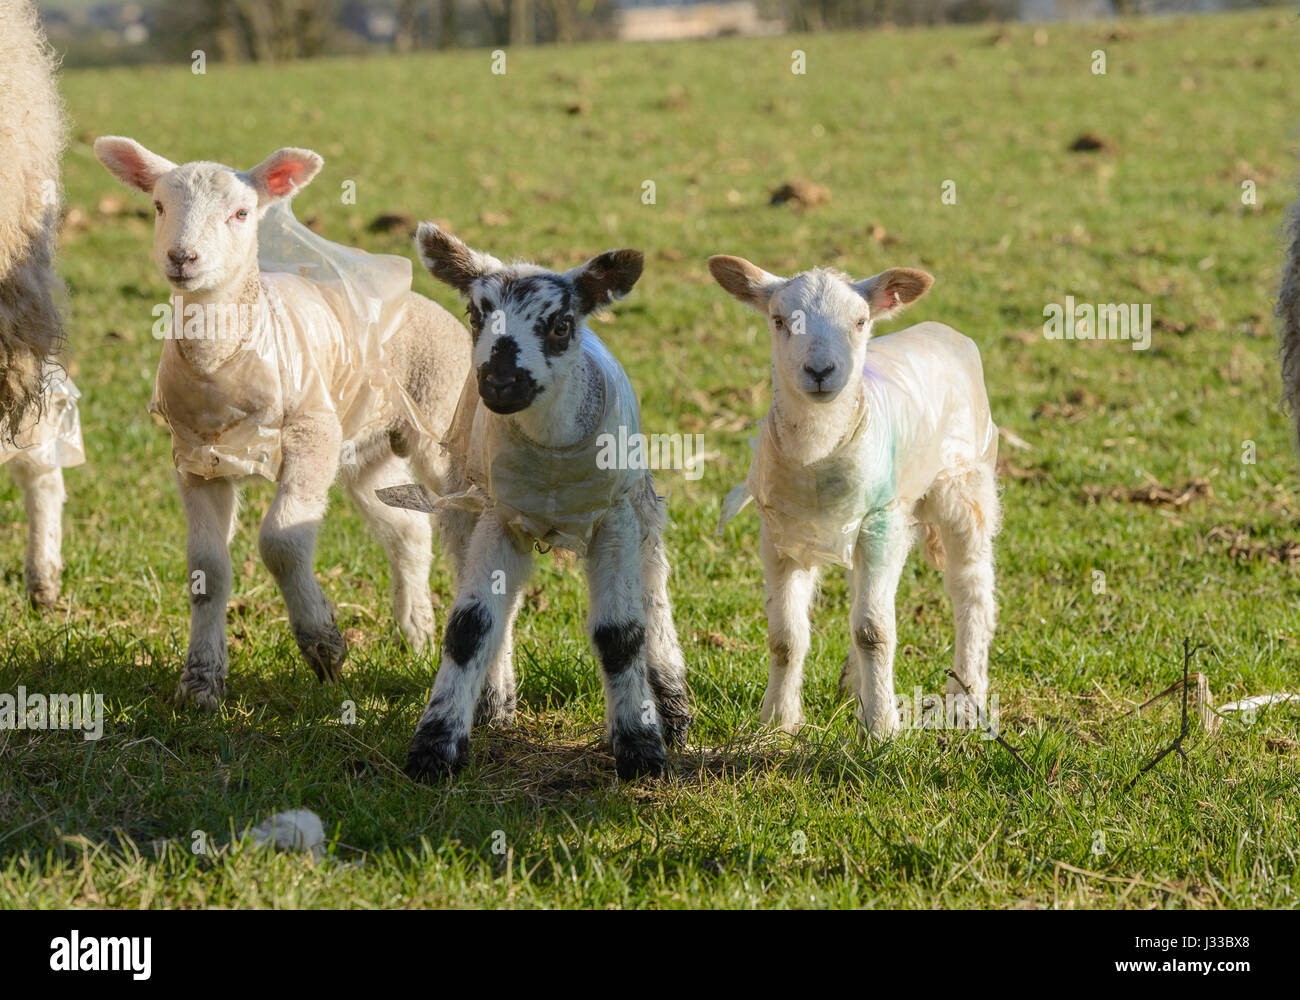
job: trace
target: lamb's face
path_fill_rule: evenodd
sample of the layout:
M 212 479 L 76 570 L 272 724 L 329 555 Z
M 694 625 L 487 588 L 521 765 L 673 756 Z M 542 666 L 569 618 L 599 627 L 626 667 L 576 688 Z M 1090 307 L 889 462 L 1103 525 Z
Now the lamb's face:
M 560 274 L 518 267 L 505 269 L 473 281 L 466 293 L 467 311 L 474 341 L 473 360 L 480 395 L 486 407 L 500 414 L 512 414 L 523 410 L 569 373 L 580 353 L 581 317 L 576 310 L 576 293 L 571 283 Z
M 774 369 L 792 389 L 819 403 L 834 400 L 851 381 L 853 373 L 862 371 L 872 323 L 868 301 L 835 272 L 816 270 L 793 277 L 770 297 L 766 311 L 771 338 Z
M 734 296 L 766 316 L 771 335 L 774 373 L 786 389 L 817 403 L 834 401 L 864 368 L 866 348 L 875 321 L 888 318 L 926 293 L 934 280 L 927 272 L 906 268 L 893 268 L 856 283 L 835 271 L 818 268 L 787 279 L 768 273 L 742 258 L 720 255 L 709 258 L 710 271 L 721 286 Z
M 518 413 L 563 382 L 578 364 L 585 317 L 631 290 L 642 270 L 643 256 L 636 250 L 608 251 L 567 272 L 559 273 L 528 264 L 505 265 L 490 255 L 475 251 L 428 221 L 417 228 L 416 243 L 422 261 L 434 276 L 456 288 L 465 299 L 474 339 L 473 364 L 483 405 L 500 414 Z
M 199 161 L 178 165 L 125 137 L 105 136 L 94 141 L 95 154 L 109 171 L 129 186 L 152 195 L 155 213 L 154 262 L 175 291 L 193 293 L 224 290 L 257 266 L 257 223 L 271 204 L 291 195 L 311 181 L 324 163 L 319 155 L 308 150 L 287 147 L 279 150 L 245 173 L 216 163 Z
M 256 259 L 259 197 L 256 190 L 232 169 L 211 163 L 188 163 L 169 172 L 157 180 L 152 191 L 155 214 L 154 261 L 175 291 L 196 292 L 224 288 L 249 269 Z

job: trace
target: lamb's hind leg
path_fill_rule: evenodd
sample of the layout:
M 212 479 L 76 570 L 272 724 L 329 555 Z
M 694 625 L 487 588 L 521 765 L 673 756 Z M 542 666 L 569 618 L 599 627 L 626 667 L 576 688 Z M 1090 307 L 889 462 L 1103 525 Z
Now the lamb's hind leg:
M 307 663 L 322 681 L 337 679 L 347 655 L 347 646 L 336 624 L 333 607 L 326 598 L 313 572 L 314 546 L 319 526 L 328 504 L 328 491 L 338 467 L 341 438 L 338 422 L 322 418 L 290 424 L 282 430 L 282 462 L 278 489 L 259 532 L 259 547 L 263 560 L 281 588 L 294 637 Z
M 972 725 L 987 708 L 989 654 L 996 623 L 994 543 L 1000 520 L 999 502 L 992 472 L 980 469 L 942 483 L 926 500 L 927 508 L 937 520 L 948 561 L 943 580 L 953 608 L 955 635 L 954 678 L 949 678 L 947 690 L 961 708 L 957 720 Z
M 230 479 L 207 479 L 184 473 L 177 473 L 177 481 L 187 520 L 187 584 L 191 613 L 188 651 L 177 694 L 181 701 L 192 700 L 202 708 L 214 710 L 224 692 L 228 666 L 226 631 L 226 613 L 232 582 L 229 546 L 233 531 L 236 506 L 236 490 Z
M 389 506 L 377 497 L 375 490 L 410 482 L 410 471 L 405 461 L 389 453 L 367 465 L 349 470 L 345 468 L 343 483 L 347 492 L 387 554 L 390 568 L 394 617 L 407 642 L 416 653 L 425 651 L 433 642 L 435 623 L 429 579 L 432 560 L 432 523 L 428 514 Z
M 50 468 L 33 462 L 21 453 L 10 462 L 14 477 L 23 493 L 28 523 L 27 549 L 24 574 L 28 596 L 35 607 L 49 607 L 57 602 L 60 590 L 62 529 L 61 518 L 65 495 L 62 472 L 58 467 Z
M 649 484 L 640 498 L 638 509 L 643 535 L 641 548 L 642 600 L 645 616 L 645 644 L 648 679 L 658 706 L 665 742 L 669 749 L 683 748 L 692 719 L 684 659 L 673 619 L 673 611 L 668 589 L 670 570 L 663 539 L 666 517 L 663 501 Z

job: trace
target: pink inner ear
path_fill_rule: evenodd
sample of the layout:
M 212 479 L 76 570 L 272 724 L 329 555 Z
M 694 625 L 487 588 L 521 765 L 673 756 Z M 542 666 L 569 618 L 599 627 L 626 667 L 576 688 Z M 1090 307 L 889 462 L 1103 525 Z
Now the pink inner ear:
M 297 177 L 301 175 L 303 168 L 299 163 L 289 161 L 270 167 L 265 176 L 265 183 L 270 194 L 279 197 L 290 193 L 295 189 Z
M 896 294 L 890 290 L 884 290 L 879 297 L 879 304 L 880 308 L 885 309 L 893 308 L 897 303 L 898 300 Z

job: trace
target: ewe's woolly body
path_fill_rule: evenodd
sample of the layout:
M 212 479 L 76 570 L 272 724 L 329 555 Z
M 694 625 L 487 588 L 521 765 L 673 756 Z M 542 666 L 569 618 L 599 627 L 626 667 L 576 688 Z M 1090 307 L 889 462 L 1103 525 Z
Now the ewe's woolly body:
M 5 172 L 0 179 L 0 436 L 10 436 L 41 393 L 45 360 L 61 340 L 61 326 L 53 298 L 59 284 L 52 267 L 59 208 L 59 160 L 66 140 L 63 109 L 54 80 L 55 59 L 37 24 L 34 5 L 26 0 L 8 0 L 0 6 L 0 140 L 0 164 Z

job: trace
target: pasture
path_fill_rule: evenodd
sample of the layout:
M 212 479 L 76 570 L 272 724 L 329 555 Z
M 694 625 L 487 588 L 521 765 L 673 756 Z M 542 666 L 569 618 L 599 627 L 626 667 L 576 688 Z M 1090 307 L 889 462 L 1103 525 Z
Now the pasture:
M 1298 688 L 1300 479 L 1280 397 L 1271 311 L 1296 166 L 1295 16 L 1277 12 L 1108 24 L 993 27 L 511 51 L 501 76 L 487 51 L 260 66 L 66 72 L 61 81 L 73 120 L 60 268 L 68 287 L 69 366 L 79 386 L 89 465 L 69 472 L 63 604 L 43 617 L 25 607 L 21 500 L 5 476 L 0 691 L 103 692 L 106 730 L 98 742 L 67 732 L 0 731 L 0 907 L 1294 907 L 1300 888 L 1300 708 L 1282 705 L 1208 730 L 1196 719 L 1184 748 L 1129 785 L 1179 730 L 1176 698 L 1124 715 L 1180 677 L 1184 636 L 1209 645 L 1196 661 L 1217 701 Z M 369 231 L 385 213 L 443 220 L 475 248 L 567 267 L 611 246 L 645 250 L 645 277 L 595 328 L 628 367 L 649 433 L 700 434 L 707 457 L 701 479 L 658 473 L 669 504 L 674 596 L 698 721 L 666 780 L 620 784 L 599 739 L 604 699 L 584 630 L 585 585 L 579 573 L 542 557 L 516 632 L 521 714 L 514 729 L 478 733 L 468 770 L 440 787 L 416 786 L 400 771 L 435 665 L 408 653 L 391 625 L 386 560 L 340 494 L 323 527 L 316 568 L 352 645 L 342 682 L 324 688 L 301 662 L 272 579 L 256 557 L 256 526 L 272 492 L 266 483 L 248 489 L 235 542 L 230 693 L 214 716 L 171 705 L 188 635 L 183 519 L 172 479 L 169 437 L 146 414 L 159 348 L 150 330 L 168 289 L 150 259 L 149 199 L 118 187 L 89 150 L 97 134 L 128 134 L 175 161 L 205 158 L 248 167 L 282 144 L 317 149 L 326 168 L 294 205 L 330 239 L 416 258 L 405 226 Z M 848 642 L 846 582 L 830 573 L 817 604 L 805 697 L 809 725 L 797 740 L 765 738 L 756 721 L 768 669 L 757 522 L 751 510 L 715 536 L 721 497 L 744 476 L 753 424 L 767 409 L 768 339 L 758 320 L 714 285 L 703 262 L 710 253 L 735 253 L 783 275 L 824 263 L 861 278 L 895 264 L 924 267 L 937 277 L 932 293 L 879 334 L 926 318 L 950 323 L 980 344 L 995 420 L 1029 447 L 1002 442 L 1005 526 L 998 545 L 1000 622 L 989 670 L 1004 733 L 1029 766 L 979 735 L 914 730 L 884 744 L 863 740 L 834 687 Z M 899 590 L 898 692 L 941 692 L 951 659 L 952 622 L 939 577 L 914 554 Z M 1045 339 L 1043 308 L 1077 301 L 1152 305 L 1151 347 Z M 193 854 L 196 830 L 217 844 L 282 808 L 318 811 L 332 845 L 322 861 L 240 848 Z M 768 205 L 771 191 L 799 177 L 830 190 L 823 205 Z M 417 266 L 416 288 L 461 313 L 451 293 Z M 441 626 L 452 595 L 445 559 L 433 576 Z M 806 52 L 806 74 L 791 73 L 793 49 Z M 1102 148 L 1070 150 L 1088 132 Z

